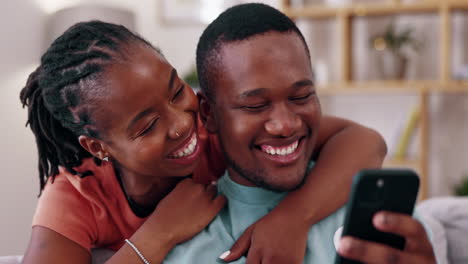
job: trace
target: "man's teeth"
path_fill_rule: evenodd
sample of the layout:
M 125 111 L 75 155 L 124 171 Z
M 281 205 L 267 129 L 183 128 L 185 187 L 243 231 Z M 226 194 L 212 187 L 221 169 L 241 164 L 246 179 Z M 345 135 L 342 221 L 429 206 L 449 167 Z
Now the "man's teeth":
M 298 141 L 296 141 L 290 145 L 281 147 L 275 147 L 267 145 L 262 146 L 262 151 L 266 152 L 267 154 L 274 155 L 288 155 L 292 153 L 297 149 L 298 145 Z
M 194 151 L 197 144 L 197 138 L 195 134 L 192 137 L 192 138 L 188 144 L 182 149 L 175 152 L 172 156 L 172 157 L 177 158 L 181 158 L 192 154 Z

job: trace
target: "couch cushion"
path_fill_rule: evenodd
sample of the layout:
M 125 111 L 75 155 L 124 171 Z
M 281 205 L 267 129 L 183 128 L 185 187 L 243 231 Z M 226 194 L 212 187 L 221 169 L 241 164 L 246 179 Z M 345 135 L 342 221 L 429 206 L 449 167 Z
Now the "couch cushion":
M 0 257 L 0 264 L 20 264 L 22 259 L 22 256 L 2 256 L 4 257 Z
M 419 212 L 426 214 L 429 214 L 441 223 L 445 230 L 447 241 L 447 254 L 449 263 L 456 264 L 464 264 L 468 263 L 468 197 L 445 197 L 441 198 L 435 198 L 424 201 L 418 207 Z

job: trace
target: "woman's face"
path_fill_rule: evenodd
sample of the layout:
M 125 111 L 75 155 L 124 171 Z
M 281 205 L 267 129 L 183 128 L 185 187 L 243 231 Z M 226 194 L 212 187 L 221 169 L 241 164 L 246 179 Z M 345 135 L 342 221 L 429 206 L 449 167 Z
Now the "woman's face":
M 175 70 L 161 55 L 151 48 L 141 45 L 132 45 L 134 50 L 131 54 L 131 61 L 119 63 L 106 68 L 104 76 L 108 93 L 97 103 L 102 104 L 93 115 L 104 141 L 105 149 L 124 173 L 130 173 L 143 178 L 161 177 L 187 176 L 193 172 L 199 161 L 200 147 L 198 143 L 197 124 L 198 101 L 196 96 L 189 86 L 180 79 Z

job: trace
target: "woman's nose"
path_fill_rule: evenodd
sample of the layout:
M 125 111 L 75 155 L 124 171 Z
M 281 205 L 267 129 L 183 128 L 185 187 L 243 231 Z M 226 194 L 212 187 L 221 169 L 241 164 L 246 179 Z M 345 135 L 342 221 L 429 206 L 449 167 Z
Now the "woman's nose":
M 182 113 L 176 114 L 172 121 L 169 122 L 170 127 L 168 133 L 168 137 L 172 139 L 176 139 L 183 138 L 187 137 L 189 132 L 191 132 L 194 120 L 193 121 L 194 117 L 189 113 L 186 112 Z

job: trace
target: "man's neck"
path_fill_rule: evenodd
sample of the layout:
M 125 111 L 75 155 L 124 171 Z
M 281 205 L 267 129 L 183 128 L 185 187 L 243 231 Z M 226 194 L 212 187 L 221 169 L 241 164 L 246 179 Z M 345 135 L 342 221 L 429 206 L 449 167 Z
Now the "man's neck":
M 228 169 L 227 167 L 228 175 L 231 180 L 238 184 L 251 187 L 257 187 L 257 186 L 245 177 L 244 177 L 231 167 L 229 167 Z

